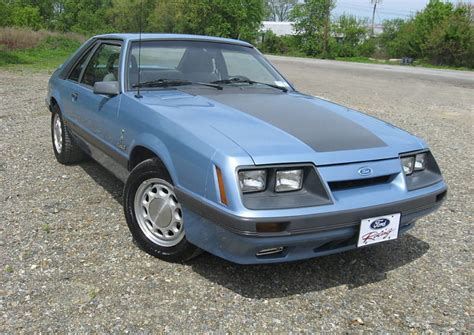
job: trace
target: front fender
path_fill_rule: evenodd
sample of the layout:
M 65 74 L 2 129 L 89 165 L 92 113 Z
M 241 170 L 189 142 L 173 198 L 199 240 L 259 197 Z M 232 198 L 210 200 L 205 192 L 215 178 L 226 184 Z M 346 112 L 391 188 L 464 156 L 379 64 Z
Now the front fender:
M 145 148 L 149 150 L 158 156 L 167 169 L 175 186 L 179 183 L 177 174 L 173 164 L 171 156 L 167 148 L 161 140 L 155 136 L 151 134 L 147 133 L 143 133 L 134 138 L 130 143 L 128 154 L 130 159 L 132 153 L 135 148 L 140 146 Z

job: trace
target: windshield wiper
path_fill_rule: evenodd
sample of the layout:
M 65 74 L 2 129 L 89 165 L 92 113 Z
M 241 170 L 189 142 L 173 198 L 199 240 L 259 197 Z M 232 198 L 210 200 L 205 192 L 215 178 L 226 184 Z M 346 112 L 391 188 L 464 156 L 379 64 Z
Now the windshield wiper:
M 168 87 L 188 85 L 198 85 L 210 87 L 215 88 L 219 90 L 223 90 L 222 86 L 216 84 L 210 83 L 194 82 L 186 80 L 176 79 L 167 79 L 161 78 L 163 79 L 158 79 L 149 81 L 141 82 L 137 84 L 133 84 L 132 87 L 134 88 L 153 87 Z
M 264 85 L 270 87 L 277 89 L 278 89 L 284 92 L 288 92 L 288 88 L 268 83 L 255 81 L 249 79 L 239 78 L 232 78 L 230 79 L 224 79 L 210 82 L 212 83 L 210 84 L 226 84 L 243 83 L 247 83 L 251 85 L 256 84 Z

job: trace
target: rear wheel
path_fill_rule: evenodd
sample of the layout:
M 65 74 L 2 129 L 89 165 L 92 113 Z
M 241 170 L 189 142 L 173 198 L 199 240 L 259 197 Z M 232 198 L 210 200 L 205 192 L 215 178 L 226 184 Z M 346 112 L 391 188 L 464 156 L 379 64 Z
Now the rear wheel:
M 198 255 L 200 250 L 186 240 L 182 207 L 176 194 L 169 175 L 157 159 L 148 159 L 136 166 L 132 171 L 126 183 L 124 191 L 124 210 L 128 226 L 136 242 L 143 250 L 152 255 L 167 261 L 182 262 L 190 259 Z
M 60 163 L 65 164 L 69 164 L 77 162 L 83 160 L 85 155 L 83 151 L 74 143 L 73 139 L 70 134 L 68 128 L 64 122 L 62 116 L 61 111 L 58 105 L 54 105 L 52 108 L 51 125 L 51 129 L 53 149 L 56 158 Z

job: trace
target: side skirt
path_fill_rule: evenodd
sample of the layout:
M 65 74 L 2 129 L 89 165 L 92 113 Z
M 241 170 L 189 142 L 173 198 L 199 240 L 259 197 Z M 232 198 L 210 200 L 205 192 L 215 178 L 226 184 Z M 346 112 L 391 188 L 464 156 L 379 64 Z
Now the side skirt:
M 71 134 L 76 142 L 86 154 L 93 158 L 97 162 L 123 182 L 125 183 L 128 177 L 129 173 L 127 168 L 128 164 L 128 160 L 124 157 L 112 152 L 111 150 L 107 150 L 107 147 L 96 139 L 91 135 L 81 129 L 77 126 L 70 122 L 67 122 L 68 129 L 72 129 Z

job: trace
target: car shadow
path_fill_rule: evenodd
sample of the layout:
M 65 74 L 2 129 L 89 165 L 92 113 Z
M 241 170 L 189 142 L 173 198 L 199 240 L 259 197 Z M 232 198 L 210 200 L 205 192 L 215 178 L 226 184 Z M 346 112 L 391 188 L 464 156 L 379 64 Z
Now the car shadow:
M 91 159 L 88 160 L 79 164 L 79 165 L 94 181 L 96 183 L 108 192 L 113 198 L 117 202 L 122 205 L 122 197 L 123 189 L 124 185 L 122 181 L 117 178 L 111 173 L 103 167 L 98 163 Z
M 423 256 L 429 249 L 429 244 L 409 234 L 405 234 L 396 240 L 368 247 L 341 253 L 298 262 L 263 265 L 238 265 L 206 253 L 187 263 L 193 271 L 210 281 L 227 288 L 244 297 L 262 299 L 283 297 L 324 290 L 346 284 L 350 289 L 385 280 L 388 272 L 410 263 Z M 92 160 L 78 164 L 96 183 L 107 191 L 118 203 L 122 204 L 123 183 L 99 164 Z
M 263 299 L 284 297 L 324 290 L 346 284 L 350 289 L 385 280 L 388 272 L 410 263 L 424 255 L 429 249 L 429 244 L 407 233 L 396 240 L 369 247 L 299 262 L 264 265 L 242 265 L 234 264 L 206 253 L 190 262 L 190 266 L 197 273 L 208 280 L 227 288 L 244 297 L 251 298 Z

